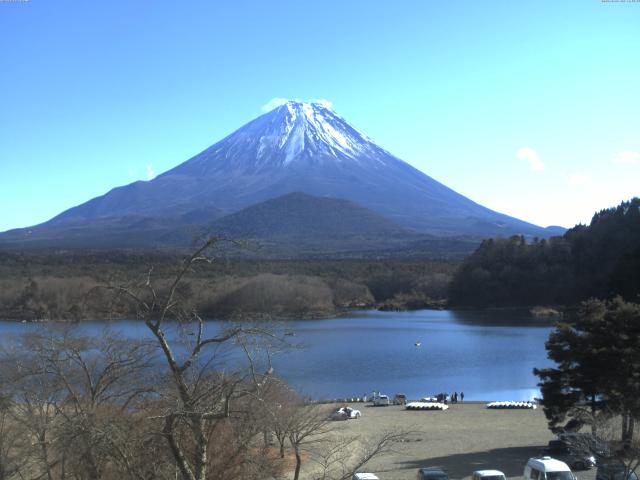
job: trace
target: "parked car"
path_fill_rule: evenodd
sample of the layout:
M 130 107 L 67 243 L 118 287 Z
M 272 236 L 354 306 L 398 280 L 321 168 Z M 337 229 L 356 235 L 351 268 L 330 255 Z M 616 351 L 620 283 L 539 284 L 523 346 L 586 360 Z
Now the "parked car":
M 565 442 L 569 446 L 586 450 L 595 456 L 598 463 L 611 457 L 611 451 L 608 442 L 595 438 L 591 433 L 584 433 L 566 432 L 558 435 L 558 440 Z
M 358 419 L 362 416 L 360 410 L 354 409 L 350 407 L 341 407 L 332 412 L 331 419 L 335 420 L 339 420 Z
M 396 393 L 393 401 L 394 405 L 405 405 L 407 401 L 406 395 L 402 393 Z
M 352 480 L 379 480 L 379 479 L 375 474 L 369 473 L 355 473 L 352 478 Z
M 530 458 L 525 467 L 523 476 L 525 480 L 576 480 L 576 478 L 567 464 L 561 461 L 547 456 L 537 458 Z
M 553 440 L 548 442 L 548 447 L 544 450 L 544 454 L 566 463 L 571 469 L 578 470 L 585 470 L 594 467 L 596 464 L 596 460 L 595 456 L 585 449 L 577 447 L 563 440 Z
M 380 394 L 373 397 L 373 405 L 376 406 L 388 406 L 390 405 L 390 401 L 388 395 L 382 394 Z
M 417 480 L 449 480 L 448 474 L 445 471 L 438 467 L 427 467 L 418 469 Z
M 503 472 L 496 470 L 481 470 L 477 471 L 474 471 L 472 475 L 472 480 L 506 480 L 506 476 Z
M 596 480 L 638 480 L 638 478 L 635 472 L 629 470 L 624 464 L 620 463 L 607 463 L 603 464 L 599 464 L 596 475 Z M 626 478 L 625 478 L 625 472 L 627 473 Z

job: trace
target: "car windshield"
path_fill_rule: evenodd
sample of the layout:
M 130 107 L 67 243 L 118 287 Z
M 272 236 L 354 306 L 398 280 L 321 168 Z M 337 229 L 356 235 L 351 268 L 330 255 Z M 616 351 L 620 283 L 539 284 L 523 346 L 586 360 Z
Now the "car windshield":
M 546 475 L 546 479 L 549 480 L 575 480 L 575 478 L 573 474 L 569 471 L 560 471 L 558 472 L 547 472 Z

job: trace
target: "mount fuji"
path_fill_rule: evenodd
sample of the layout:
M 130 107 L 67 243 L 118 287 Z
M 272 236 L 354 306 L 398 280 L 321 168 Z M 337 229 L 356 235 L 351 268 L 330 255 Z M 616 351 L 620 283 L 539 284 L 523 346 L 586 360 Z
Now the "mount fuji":
M 234 225 L 238 232 L 238 218 L 256 218 L 237 214 L 242 210 L 295 192 L 318 198 L 320 202 L 312 202 L 295 195 L 284 198 L 303 199 L 320 208 L 323 200 L 345 200 L 348 205 L 370 211 L 371 215 L 354 214 L 353 218 L 371 219 L 374 215 L 385 222 L 387 233 L 392 223 L 395 234 L 470 237 L 503 236 L 516 234 L 544 237 L 560 233 L 558 229 L 546 229 L 485 208 L 442 184 L 386 151 L 326 106 L 316 103 L 288 102 L 252 121 L 187 161 L 149 181 L 141 181 L 115 188 L 104 195 L 63 212 L 49 221 L 34 227 L 7 232 L 0 237 L 0 243 L 35 243 L 52 246 L 83 246 L 98 239 L 113 247 L 121 246 L 135 238 L 162 244 L 164 238 L 178 238 L 174 230 L 191 226 L 224 227 L 224 217 L 234 214 Z M 286 209 L 287 202 L 279 202 L 277 211 L 280 216 Z M 330 237 L 332 225 L 320 225 Z M 268 215 L 271 209 L 263 208 L 256 210 Z M 251 235 L 251 225 L 244 229 Z M 370 224 L 364 230 L 371 232 Z

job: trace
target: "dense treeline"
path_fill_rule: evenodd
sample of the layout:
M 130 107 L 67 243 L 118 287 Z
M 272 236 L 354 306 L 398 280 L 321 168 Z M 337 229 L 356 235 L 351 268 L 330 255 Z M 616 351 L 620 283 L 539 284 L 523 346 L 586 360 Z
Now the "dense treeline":
M 203 268 L 197 267 L 186 276 L 181 292 L 182 300 L 207 317 L 315 317 L 330 316 L 346 309 L 380 307 L 398 309 L 438 305 L 446 297 L 448 285 L 457 263 L 451 261 L 417 260 L 270 260 L 220 258 Z M 112 295 L 102 287 L 134 281 L 150 272 L 160 289 L 165 286 L 180 259 L 176 256 L 129 255 L 123 254 L 85 255 L 72 254 L 47 256 L 0 254 L 0 317 L 16 319 L 82 320 L 117 316 L 132 317 L 136 312 L 126 304 L 112 305 Z
M 483 306 L 570 305 L 591 297 L 610 298 L 619 295 L 630 301 L 637 301 L 640 293 L 640 199 L 635 198 L 616 207 L 597 212 L 588 226 L 579 225 L 568 231 L 561 237 L 529 241 L 520 236 L 485 240 L 477 250 L 461 265 L 452 282 L 450 292 L 450 304 L 461 306 Z

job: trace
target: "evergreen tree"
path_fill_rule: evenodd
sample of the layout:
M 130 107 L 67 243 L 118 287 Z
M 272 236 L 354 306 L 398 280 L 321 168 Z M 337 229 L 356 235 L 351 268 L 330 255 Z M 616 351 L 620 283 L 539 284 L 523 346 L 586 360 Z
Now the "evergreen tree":
M 630 441 L 633 435 L 635 419 L 640 417 L 640 305 L 626 302 L 618 297 L 611 301 L 591 300 L 582 303 L 575 322 L 571 324 L 561 323 L 551 335 L 546 345 L 548 357 L 558 365 L 554 368 L 534 369 L 534 373 L 540 377 L 544 411 L 552 429 L 557 429 L 568 417 L 590 417 L 592 421 L 598 412 L 603 411 L 620 414 L 622 419 L 622 442 Z

